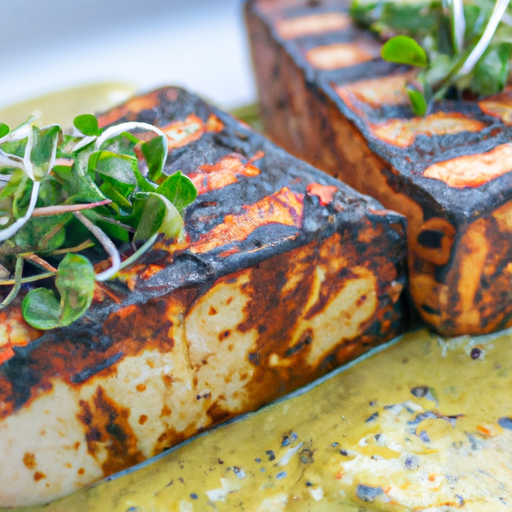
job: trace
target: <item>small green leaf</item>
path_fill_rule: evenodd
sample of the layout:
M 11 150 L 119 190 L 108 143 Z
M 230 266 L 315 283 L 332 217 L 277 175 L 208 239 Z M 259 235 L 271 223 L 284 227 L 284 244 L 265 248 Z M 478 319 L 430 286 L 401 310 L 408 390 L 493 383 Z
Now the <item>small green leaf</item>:
M 47 289 L 41 288 L 30 291 L 24 299 L 22 305 L 22 310 L 25 320 L 35 328 L 45 330 L 68 325 L 80 318 L 90 306 L 94 293 L 95 277 L 94 268 L 88 259 L 80 255 L 68 253 L 59 265 L 55 282 L 57 290 L 60 294 L 60 303 L 55 293 Z
M 350 13 L 358 23 L 373 30 L 388 38 L 390 34 L 405 33 L 412 33 L 420 37 L 422 37 L 438 27 L 439 21 L 439 13 L 442 3 L 429 0 L 409 0 L 405 1 L 389 0 L 356 0 L 351 4 Z
M 72 219 L 72 214 L 68 214 L 46 217 L 30 218 L 27 222 L 16 234 L 13 238 L 18 246 L 30 248 L 42 251 L 52 251 L 61 247 L 65 241 L 65 232 L 64 225 Z M 63 226 L 58 230 L 53 229 L 60 224 Z M 46 240 L 46 245 L 42 245 L 42 240 Z
M 384 60 L 391 62 L 421 67 L 425 67 L 427 64 L 427 55 L 423 49 L 415 40 L 407 36 L 401 35 L 392 38 L 383 45 L 381 49 L 381 55 Z
M 141 173 L 138 168 L 138 166 L 134 166 L 133 170 L 137 183 L 138 188 L 145 193 L 152 193 L 156 191 L 157 186 L 151 182 L 145 177 Z
M 156 192 L 163 195 L 172 203 L 181 214 L 185 208 L 195 200 L 197 196 L 197 189 L 191 180 L 180 171 L 177 172 L 168 177 L 157 189 Z
M 407 91 L 414 113 L 418 116 L 424 116 L 427 110 L 427 102 L 423 94 L 419 91 L 413 88 L 407 87 Z
M 11 176 L 9 181 L 0 191 L 0 201 L 1 201 L 15 194 L 18 189 L 24 180 L 26 183 L 27 178 L 26 174 L 20 169 L 16 169 Z
M 49 206 L 53 206 L 59 204 L 60 202 L 62 191 L 62 186 L 57 179 L 52 176 L 46 176 L 41 182 L 40 190 L 38 196 L 37 207 Z
M 113 201 L 122 208 L 127 209 L 131 209 L 131 204 L 129 200 L 122 194 L 116 190 L 116 188 L 111 185 L 107 181 L 100 186 L 101 192 L 108 198 Z
M 61 304 L 60 325 L 68 325 L 83 315 L 83 314 L 89 307 L 93 298 L 95 282 L 95 274 L 94 269 L 90 261 L 83 256 L 76 254 L 68 253 L 59 265 L 55 284 L 61 296 Z
M 23 138 L 25 139 L 19 140 L 9 141 L 5 142 L 0 145 L 1 148 L 6 154 L 13 155 L 23 158 L 24 156 L 26 146 L 27 142 L 27 138 Z
M 94 115 L 86 114 L 75 117 L 73 123 L 76 128 L 82 133 L 87 136 L 97 136 L 102 132 L 99 128 L 98 121 Z
M 4 123 L 0 123 L 0 138 L 1 138 L 5 136 L 9 133 L 10 130 L 8 125 Z
M 76 161 L 72 167 L 64 166 L 54 166 L 53 171 L 60 179 L 69 196 L 77 196 L 77 201 L 88 202 L 95 202 L 104 200 L 105 197 L 89 175 L 81 172 Z
M 510 74 L 510 60 L 512 56 L 512 44 L 508 43 L 504 43 L 497 46 L 489 47 L 476 65 L 473 71 L 473 76 L 471 84 L 471 90 L 481 95 L 491 95 L 500 92 L 506 84 Z
M 160 194 L 152 193 L 146 201 L 136 232 L 134 236 L 134 240 L 144 240 L 148 239 L 157 232 L 165 234 L 169 238 L 175 238 L 181 236 L 184 224 L 181 216 L 178 211 L 168 199 Z
M 100 149 L 110 151 L 117 154 L 122 155 L 134 156 L 135 152 L 134 148 L 139 144 L 140 145 L 142 141 L 138 139 L 135 135 L 129 132 L 122 132 L 116 136 L 108 139 L 103 142 Z
M 106 233 L 109 237 L 114 238 L 123 242 L 129 242 L 129 234 L 127 230 L 122 227 L 112 223 L 100 220 L 96 220 L 95 223 L 100 229 Z
M 138 161 L 135 157 L 116 153 L 107 150 L 95 151 L 90 155 L 88 166 L 91 171 L 99 173 L 102 179 L 108 182 L 126 197 L 134 191 L 136 187 L 145 192 L 154 192 L 156 187 L 141 174 L 138 167 Z
M 119 215 L 115 217 L 115 219 L 135 229 L 136 229 L 139 224 L 147 200 L 150 196 L 150 193 L 146 192 L 137 192 L 131 196 L 132 204 L 132 211 L 127 215 Z
M 13 200 L 12 207 L 14 218 L 18 219 L 22 217 L 25 213 L 28 207 L 32 190 L 33 183 L 28 177 L 25 173 L 21 180 L 18 187 L 13 196 Z
M 23 316 L 26 322 L 35 328 L 43 330 L 47 330 L 59 326 L 60 305 L 56 295 L 53 291 L 45 288 L 37 288 L 29 292 L 22 301 L 22 310 Z
M 89 158 L 89 168 L 100 174 L 103 180 L 111 185 L 121 194 L 126 197 L 135 190 L 137 183 L 135 172 L 138 171 L 138 163 L 136 158 L 123 155 L 119 155 L 110 151 L 103 150 L 92 153 Z
M 41 178 L 49 173 L 52 161 L 56 153 L 56 149 L 58 141 L 61 135 L 60 126 L 54 125 L 44 130 L 40 130 L 36 126 L 32 126 L 33 134 L 33 145 L 30 156 L 34 169 L 35 176 Z
M 166 157 L 164 143 L 162 137 L 158 137 L 158 136 L 144 143 L 140 146 L 148 166 L 148 178 L 154 182 L 157 182 L 161 178 Z

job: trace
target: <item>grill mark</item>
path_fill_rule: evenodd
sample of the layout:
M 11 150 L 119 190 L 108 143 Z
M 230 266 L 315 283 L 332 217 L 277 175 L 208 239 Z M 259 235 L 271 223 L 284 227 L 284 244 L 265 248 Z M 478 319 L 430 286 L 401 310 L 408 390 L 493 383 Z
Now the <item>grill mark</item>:
M 178 89 L 162 89 L 151 93 L 151 99 L 145 107 L 143 101 L 138 103 L 136 115 L 127 112 L 120 121 L 135 117 L 164 126 L 177 119 L 184 119 L 193 112 L 205 123 L 214 114 L 224 126 L 223 132 L 208 132 L 187 147 L 172 150 L 165 172 L 172 172 L 184 163 L 183 155 L 190 155 L 191 162 L 188 172 L 202 165 L 211 165 L 227 154 L 235 152 L 247 158 L 265 153 L 264 157 L 254 162 L 262 174 L 249 178 L 243 177 L 233 186 L 204 194 L 198 203 L 188 209 L 187 220 L 193 227 L 191 239 L 196 240 L 221 223 L 227 214 L 234 214 L 277 191 L 287 187 L 295 197 L 305 193 L 308 184 L 314 183 L 339 189 L 328 206 L 321 206 L 304 197 L 303 221 L 299 224 L 299 214 L 292 222 L 298 226 L 262 226 L 249 235 L 239 246 L 240 252 L 227 251 L 225 257 L 219 258 L 216 252 L 194 255 L 186 247 L 172 248 L 162 242 L 142 260 L 141 265 L 151 262 L 157 272 L 146 280 L 136 275 L 137 267 L 125 272 L 126 284 L 108 283 L 113 293 L 122 299 L 120 305 L 106 299 L 102 304 L 94 304 L 89 313 L 71 327 L 45 333 L 26 347 L 16 348 L 14 357 L 0 367 L 0 416 L 7 416 L 32 400 L 42 392 L 51 389 L 51 379 L 56 376 L 78 387 L 90 377 L 94 371 L 113 372 L 125 357 L 137 355 L 144 349 L 173 350 L 172 325 L 164 318 L 169 294 L 186 310 L 197 295 L 205 292 L 216 279 L 331 235 L 336 231 L 352 225 L 369 213 L 367 209 L 381 210 L 379 203 L 356 193 L 336 180 L 295 159 L 225 114 L 207 105 L 201 100 Z M 404 222 L 402 217 L 391 214 L 381 219 L 389 233 Z M 202 228 L 194 223 L 194 217 L 200 209 L 212 217 Z M 397 245 L 397 255 L 403 247 L 403 241 Z M 71 369 L 69 363 L 71 357 L 75 367 Z M 222 149 L 213 147 L 222 143 Z
M 122 352 L 118 352 L 118 353 L 110 357 L 101 363 L 93 367 L 86 368 L 72 376 L 71 377 L 71 382 L 75 384 L 80 384 L 84 382 L 91 377 L 113 365 L 121 359 L 124 354 Z
M 77 416 L 78 420 L 84 425 L 88 453 L 96 459 L 103 448 L 107 453 L 107 457 L 102 464 L 103 476 L 108 476 L 140 462 L 145 459 L 137 446 L 137 439 L 128 421 L 130 410 L 119 405 L 108 396 L 103 388 L 99 386 L 91 402 L 79 401 L 81 411 Z

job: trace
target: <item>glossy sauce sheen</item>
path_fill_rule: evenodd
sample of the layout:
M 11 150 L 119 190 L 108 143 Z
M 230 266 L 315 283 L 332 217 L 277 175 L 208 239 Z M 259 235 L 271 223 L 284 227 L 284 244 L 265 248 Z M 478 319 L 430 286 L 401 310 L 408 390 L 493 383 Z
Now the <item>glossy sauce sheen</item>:
M 249 128 L 180 89 L 167 88 L 136 98 L 100 117 L 102 126 L 120 119 L 145 121 L 163 127 L 169 139 L 170 151 L 166 172 L 184 171 L 199 186 L 199 197 L 186 213 L 187 241 L 181 245 L 161 241 L 134 266 L 122 272 L 118 280 L 107 283 L 107 292 L 98 291 L 92 309 L 72 326 L 43 333 L 28 328 L 20 318 L 19 301 L 0 313 L 0 353 L 3 357 L 0 372 L 0 505 L 21 505 L 51 500 L 144 460 L 209 427 L 256 408 L 311 381 L 404 330 L 401 294 L 405 281 L 405 218 L 382 209 L 381 205 L 285 153 Z

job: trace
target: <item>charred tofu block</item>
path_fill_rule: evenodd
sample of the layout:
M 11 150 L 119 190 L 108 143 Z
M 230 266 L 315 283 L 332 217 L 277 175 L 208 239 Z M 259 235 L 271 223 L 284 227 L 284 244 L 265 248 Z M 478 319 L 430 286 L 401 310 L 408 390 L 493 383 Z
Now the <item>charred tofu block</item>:
M 23 323 L 18 302 L 0 314 L 0 506 L 22 505 L 49 500 L 142 461 L 211 426 L 258 407 L 310 381 L 401 332 L 403 324 L 401 292 L 405 284 L 406 259 L 405 217 L 383 209 L 376 200 L 360 195 L 342 183 L 291 156 L 237 120 L 178 88 L 165 88 L 134 99 L 99 118 L 103 125 L 122 120 L 140 120 L 159 126 L 168 135 L 170 152 L 165 172 L 183 171 L 196 183 L 200 196 L 186 212 L 187 241 L 177 245 L 162 240 L 139 262 L 99 289 L 92 307 L 84 317 L 68 327 L 40 333 Z
M 247 19 L 266 133 L 279 145 L 360 191 L 374 197 L 387 207 L 406 215 L 408 222 L 408 258 L 410 295 L 424 321 L 443 335 L 475 334 L 492 332 L 512 325 L 512 144 L 512 91 L 476 102 L 445 101 L 436 105 L 432 113 L 423 118 L 414 117 L 404 87 L 415 71 L 380 60 L 381 43 L 354 25 L 348 13 L 349 2 L 342 0 L 250 0 L 247 4 Z

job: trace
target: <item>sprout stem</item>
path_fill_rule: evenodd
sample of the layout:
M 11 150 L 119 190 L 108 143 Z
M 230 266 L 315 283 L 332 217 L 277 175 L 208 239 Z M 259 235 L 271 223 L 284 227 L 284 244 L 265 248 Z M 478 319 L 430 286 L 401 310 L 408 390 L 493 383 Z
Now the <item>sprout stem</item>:
M 76 152 L 89 144 L 95 140 L 97 138 L 94 136 L 87 136 L 83 138 L 72 148 L 72 152 Z
M 102 221 L 110 224 L 115 225 L 129 232 L 134 233 L 136 230 L 134 228 L 114 219 L 100 215 L 98 215 L 97 218 Z
M 129 257 L 121 263 L 120 269 L 125 268 L 133 263 L 153 246 L 158 236 L 158 233 L 156 233 L 151 237 L 137 250 Z
M 461 52 L 464 46 L 464 37 L 466 29 L 466 24 L 463 5 L 463 0 L 452 0 L 453 29 L 455 48 L 456 52 Z
M 469 55 L 458 73 L 457 78 L 461 76 L 469 74 L 473 69 L 476 64 L 487 48 L 501 20 L 510 1 L 511 0 L 497 0 L 491 16 L 487 25 L 481 37 L 471 53 Z
M 98 202 L 84 204 L 66 205 L 60 205 L 44 207 L 36 208 L 33 213 L 31 217 L 36 217 L 51 216 L 83 210 L 89 209 L 108 204 L 112 202 L 109 198 Z
M 151 131 L 162 137 L 164 146 L 164 158 L 166 158 L 168 153 L 168 142 L 167 137 L 163 131 L 156 127 L 147 123 L 141 122 L 126 122 L 118 125 L 115 125 L 108 128 L 98 137 L 95 143 L 95 149 L 99 149 L 103 143 L 109 139 L 128 131 L 139 129 Z
M 18 256 L 16 261 L 15 272 L 15 276 L 13 284 L 14 285 L 7 296 L 4 301 L 0 303 L 0 309 L 4 308 L 10 304 L 14 300 L 18 293 L 21 287 L 22 281 L 23 264 L 24 260 L 22 256 Z
M 28 277 L 20 279 L 20 283 L 23 284 L 45 279 L 53 276 L 56 275 L 56 272 L 47 272 L 45 273 L 40 274 L 33 276 Z M 0 286 L 4 286 L 13 285 L 15 284 L 15 280 L 0 280 Z
M 23 159 L 24 171 L 29 177 L 32 181 L 36 182 L 33 168 L 33 164 L 31 160 L 31 153 L 33 148 L 34 140 L 34 133 L 32 127 L 28 133 L 27 142 L 26 146 Z
M 121 260 L 120 255 L 115 245 L 103 231 L 80 212 L 74 212 L 74 214 L 91 232 L 98 240 L 110 257 L 112 261 L 112 266 L 107 270 L 96 275 L 96 280 L 101 282 L 109 279 L 115 275 L 119 271 L 121 264 Z
M 57 272 L 57 269 L 47 262 L 41 258 L 36 254 L 24 254 L 23 256 L 25 259 L 30 261 L 41 268 L 50 272 Z
M 53 255 L 57 255 L 64 254 L 72 252 L 79 252 L 90 247 L 92 247 L 96 244 L 89 239 L 75 247 L 58 249 L 49 254 Z

